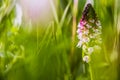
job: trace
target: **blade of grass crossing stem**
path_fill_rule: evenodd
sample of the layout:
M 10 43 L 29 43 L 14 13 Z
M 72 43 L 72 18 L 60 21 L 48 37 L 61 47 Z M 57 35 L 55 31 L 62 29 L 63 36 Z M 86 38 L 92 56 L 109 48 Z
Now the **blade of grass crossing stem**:
M 16 0 L 11 1 L 13 0 L 9 1 L 10 2 L 6 1 L 8 2 L 3 2 L 4 5 L 8 5 L 4 7 L 5 6 L 1 6 L 0 11 L 1 12 L 0 15 L 0 23 L 2 20 L 5 16 L 5 15 L 9 15 L 10 13 L 13 9 L 15 5 L 15 2 Z
M 54 6 L 53 0 L 49 0 L 53 13 L 55 20 L 55 21 L 57 24 L 58 26 L 59 24 L 58 15 L 57 14 L 57 10 L 55 8 L 55 4 Z
M 67 21 L 66 24 L 69 25 L 72 18 L 72 15 L 70 13 Z
M 47 44 L 48 44 L 51 39 L 50 39 L 52 35 L 51 33 L 53 32 L 50 32 L 51 27 L 51 23 L 48 27 L 42 40 L 38 45 L 37 55 L 39 55 L 40 52 L 43 46 L 45 47 L 44 44 Z M 48 40 L 47 42 L 45 41 Z M 48 45 L 46 45 L 46 46 L 47 46 Z
M 70 0 L 68 4 L 65 9 L 60 22 L 60 26 L 61 28 L 64 22 L 68 11 L 72 1 Z
M 55 21 L 57 25 L 56 29 L 57 28 L 56 33 L 56 37 L 58 40 L 60 36 L 62 36 L 61 28 L 60 27 L 60 23 L 58 18 L 57 11 L 55 8 L 55 6 L 52 0 L 49 1 L 52 9 Z
M 117 68 L 118 72 L 118 80 L 120 80 L 120 75 L 119 77 L 120 73 L 120 53 L 119 55 L 120 51 L 120 22 L 119 24 L 120 20 L 120 7 L 119 9 L 120 6 L 118 4 L 120 1 L 120 0 L 116 0 L 115 2 L 115 6 L 114 11 L 115 9 L 115 15 L 114 20 L 116 28 L 117 32 L 116 30 L 117 34 L 117 52 L 118 56 L 117 54 L 118 58 L 117 56 L 118 60 L 118 68 L 117 66 L 118 70 Z

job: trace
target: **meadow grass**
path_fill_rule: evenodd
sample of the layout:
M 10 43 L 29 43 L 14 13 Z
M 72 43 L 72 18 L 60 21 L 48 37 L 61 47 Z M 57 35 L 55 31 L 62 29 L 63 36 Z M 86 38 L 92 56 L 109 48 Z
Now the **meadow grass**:
M 0 5 L 1 9 L 0 18 L 0 69 L 0 80 L 118 80 L 120 79 L 119 75 L 120 75 L 118 52 L 119 44 L 119 35 L 117 31 L 117 26 L 119 26 L 117 22 L 118 21 L 117 17 L 119 14 L 119 7 L 115 5 L 117 5 L 117 0 L 111 0 L 107 1 L 103 0 L 94 0 L 94 6 L 93 6 L 99 19 L 100 19 L 102 27 L 102 38 L 103 40 L 102 47 L 101 51 L 94 51 L 96 52 L 91 55 L 91 60 L 89 64 L 82 61 L 82 49 L 77 47 L 76 46 L 78 42 L 77 36 L 76 32 L 77 26 L 82 15 L 82 12 L 84 8 L 85 4 L 85 0 L 80 0 L 76 3 L 72 0 L 58 0 L 57 3 L 57 8 L 55 5 L 51 0 L 50 3 L 52 9 L 54 20 L 49 23 L 45 23 L 48 24 L 43 26 L 40 24 L 34 24 L 28 25 L 22 24 L 19 29 L 15 27 L 12 21 L 14 19 L 15 13 L 14 9 L 15 5 L 15 2 L 11 0 L 4 0 Z M 24 28 L 30 26 L 35 27 L 29 32 Z M 4 4 L 8 6 L 4 7 Z

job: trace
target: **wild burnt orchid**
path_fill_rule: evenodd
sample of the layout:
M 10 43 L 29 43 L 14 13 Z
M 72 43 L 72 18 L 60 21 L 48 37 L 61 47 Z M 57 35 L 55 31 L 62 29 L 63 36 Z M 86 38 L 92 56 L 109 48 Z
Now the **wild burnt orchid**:
M 102 48 L 100 46 L 102 42 L 101 33 L 101 29 L 102 29 L 100 21 L 97 19 L 95 12 L 91 4 L 90 3 L 85 7 L 85 11 L 84 9 L 82 17 L 78 25 L 78 29 L 77 30 L 78 36 L 77 36 L 79 40 L 78 45 L 77 43 L 77 47 L 82 48 L 82 53 L 83 51 L 82 58 L 83 56 L 83 61 L 88 63 L 90 60 L 90 55 L 94 52 L 96 48 L 98 49 Z

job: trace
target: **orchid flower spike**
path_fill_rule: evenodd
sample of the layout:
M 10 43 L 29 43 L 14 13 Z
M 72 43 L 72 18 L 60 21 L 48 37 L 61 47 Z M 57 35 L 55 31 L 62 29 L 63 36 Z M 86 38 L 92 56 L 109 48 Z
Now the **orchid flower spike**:
M 100 20 L 99 21 L 94 10 L 91 4 L 89 3 L 88 2 L 87 7 L 86 5 L 84 12 L 83 10 L 82 19 L 81 17 L 79 24 L 78 22 L 78 27 L 77 32 L 78 36 L 77 36 L 79 40 L 78 45 L 77 43 L 77 47 L 82 48 L 83 52 L 84 52 L 83 57 L 84 58 L 84 56 L 88 56 L 87 58 L 88 60 L 89 55 L 91 55 L 95 50 L 94 51 L 95 47 L 94 49 L 95 46 L 100 46 L 102 42 L 101 33 L 102 35 L 101 29 L 102 29 L 101 25 Z M 87 62 L 89 61 L 85 61 L 85 59 L 82 60 L 86 62 Z

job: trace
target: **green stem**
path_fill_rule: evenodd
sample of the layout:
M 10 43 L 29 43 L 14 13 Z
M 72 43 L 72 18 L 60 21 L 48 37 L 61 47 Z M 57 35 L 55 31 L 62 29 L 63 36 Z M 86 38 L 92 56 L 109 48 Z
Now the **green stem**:
M 90 79 L 93 80 L 95 79 L 93 79 L 92 70 L 91 63 L 89 63 L 89 67 Z
M 77 23 L 76 25 L 76 19 L 78 6 L 78 0 L 74 0 L 73 9 L 73 19 L 72 32 L 72 45 L 71 52 L 71 56 L 73 56 L 74 52 L 74 45 L 76 32 L 76 27 Z

